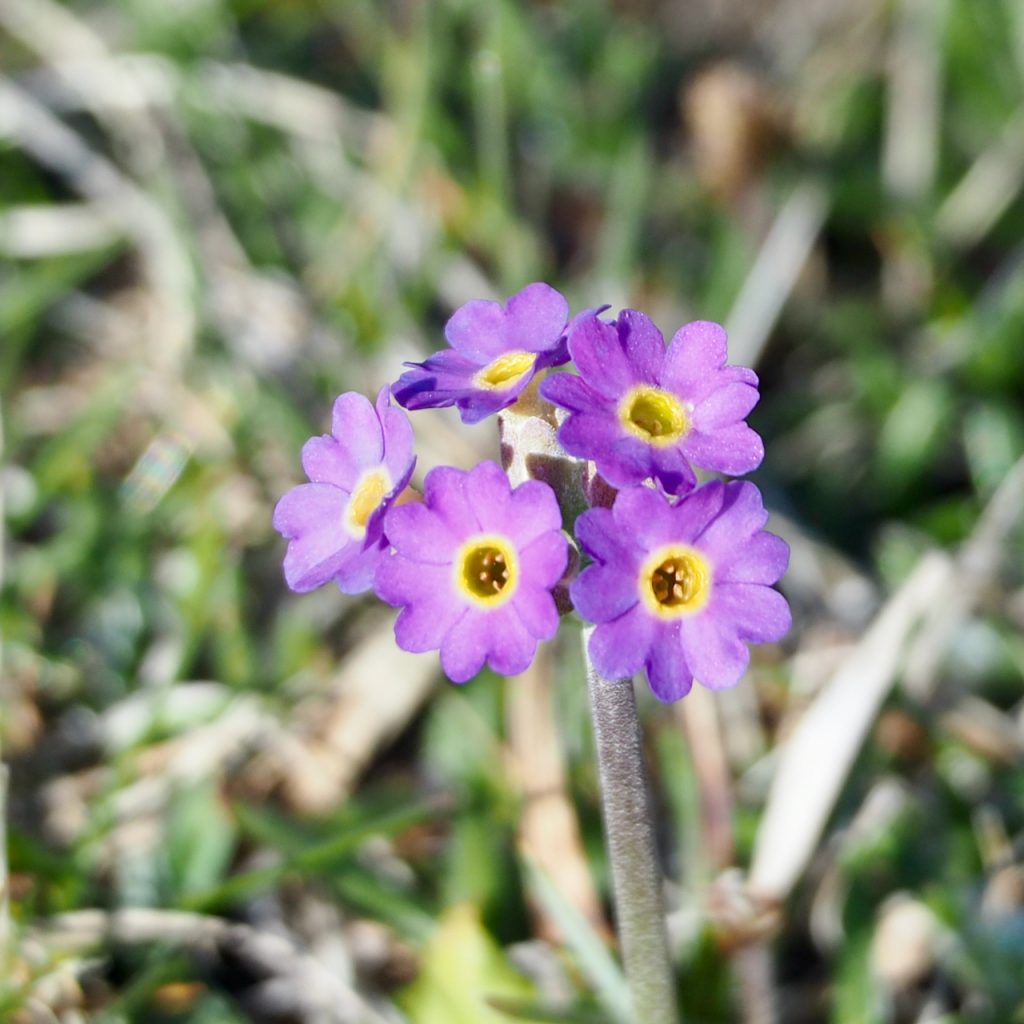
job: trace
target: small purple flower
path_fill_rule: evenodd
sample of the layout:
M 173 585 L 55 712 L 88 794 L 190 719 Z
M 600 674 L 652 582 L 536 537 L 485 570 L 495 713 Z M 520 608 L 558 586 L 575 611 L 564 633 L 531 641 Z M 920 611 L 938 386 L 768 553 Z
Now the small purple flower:
M 371 588 L 375 567 L 389 546 L 381 528 L 385 511 L 407 485 L 415 465 L 412 430 L 406 413 L 391 406 L 389 388 L 383 387 L 374 405 L 363 395 L 351 391 L 338 397 L 333 406 L 332 436 L 311 437 L 302 448 L 302 465 L 311 482 L 294 487 L 280 499 L 273 514 L 273 526 L 289 541 L 284 563 L 285 580 L 291 589 L 303 593 L 334 579 L 343 592 L 355 595 Z
M 497 464 L 486 460 L 468 472 L 440 466 L 426 474 L 424 504 L 408 504 L 389 510 L 384 527 L 395 552 L 378 564 L 374 588 L 381 599 L 402 609 L 394 626 L 398 645 L 411 653 L 439 649 L 442 669 L 455 682 L 466 682 L 487 662 L 494 671 L 504 675 L 523 673 L 533 660 L 538 642 L 553 637 L 560 621 L 551 592 L 567 565 L 568 542 L 561 530 L 561 516 L 553 490 L 545 483 L 530 480 L 513 489 Z
M 653 477 L 669 494 L 682 494 L 696 486 L 693 466 L 737 476 L 757 468 L 765 454 L 761 438 L 742 421 L 759 399 L 756 374 L 749 368 L 726 366 L 726 332 L 716 323 L 697 321 L 681 327 L 666 350 L 662 336 L 650 319 L 637 311 L 623 310 L 615 323 L 603 322 L 594 311 L 576 317 L 569 329 L 568 348 L 580 375 L 557 374 L 542 382 L 541 395 L 570 413 L 557 436 L 570 455 L 596 461 L 598 472 L 615 487 L 628 487 Z
M 596 669 L 609 680 L 630 677 L 644 667 L 654 694 L 662 701 L 672 701 L 687 695 L 695 678 L 711 690 L 731 687 L 739 681 L 749 662 L 747 643 L 777 642 L 788 630 L 792 621 L 786 600 L 770 586 L 781 578 L 788 564 L 789 548 L 782 539 L 762 529 L 767 519 L 759 491 L 752 483 L 713 481 L 673 504 L 654 489 L 641 486 L 619 492 L 612 509 L 589 509 L 576 522 L 576 536 L 584 552 L 595 560 L 573 583 L 569 591 L 579 615 L 597 625 L 588 647 Z
M 409 410 L 457 405 L 464 423 L 474 423 L 513 404 L 540 369 L 567 362 L 565 331 L 569 308 L 563 295 L 546 284 L 532 283 L 502 304 L 478 299 L 461 306 L 448 321 L 444 331 L 451 349 L 438 352 L 422 363 L 406 363 L 410 368 L 392 388 L 397 401 Z

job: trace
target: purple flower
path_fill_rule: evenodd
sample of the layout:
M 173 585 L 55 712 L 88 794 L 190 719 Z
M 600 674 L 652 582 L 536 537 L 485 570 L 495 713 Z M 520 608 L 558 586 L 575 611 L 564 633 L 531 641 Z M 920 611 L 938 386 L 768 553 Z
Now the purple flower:
M 788 630 L 792 621 L 787 603 L 770 585 L 780 579 L 788 565 L 789 549 L 784 541 L 762 529 L 767 518 L 758 489 L 752 483 L 713 481 L 673 504 L 657 491 L 641 486 L 619 492 L 612 509 L 589 509 L 576 522 L 576 536 L 583 550 L 595 560 L 573 583 L 569 591 L 579 615 L 597 625 L 588 648 L 596 669 L 609 680 L 630 677 L 644 667 L 654 694 L 662 701 L 673 701 L 688 693 L 695 678 L 709 689 L 729 688 L 740 680 L 750 658 L 747 643 L 777 642 Z
M 451 348 L 435 354 L 422 363 L 406 363 L 411 369 L 403 374 L 392 390 L 397 401 L 410 410 L 457 405 L 464 423 L 474 423 L 513 404 L 539 370 L 567 361 L 565 333 L 569 306 L 561 294 L 546 284 L 533 282 L 503 304 L 478 299 L 461 306 L 449 320 L 444 331 Z
M 720 325 L 700 320 L 681 327 L 666 350 L 662 335 L 648 317 L 634 310 L 623 310 L 614 324 L 602 321 L 594 311 L 577 316 L 569 329 L 568 348 L 580 375 L 558 374 L 542 382 L 541 395 L 570 413 L 557 436 L 570 455 L 596 461 L 598 472 L 615 487 L 627 487 L 653 477 L 669 494 L 682 494 L 696 486 L 692 466 L 738 476 L 759 466 L 764 454 L 761 438 L 742 421 L 759 399 L 756 374 L 748 368 L 726 366 L 726 333 Z
M 375 566 L 388 547 L 381 527 L 386 509 L 409 482 L 415 463 L 412 430 L 405 412 L 391 407 L 388 387 L 382 388 L 375 406 L 361 394 L 350 392 L 337 397 L 333 407 L 332 436 L 311 437 L 302 448 L 302 464 L 311 482 L 294 487 L 280 499 L 273 514 L 273 526 L 289 541 L 284 563 L 285 578 L 291 590 L 306 592 L 334 578 L 342 592 L 356 594 L 371 588 Z
M 378 564 L 374 588 L 381 599 L 402 609 L 395 624 L 396 641 L 406 651 L 421 652 L 439 649 L 442 669 L 453 682 L 465 682 L 480 670 L 485 661 L 499 674 L 512 675 L 525 671 L 532 661 L 539 641 L 553 638 L 560 620 L 550 590 L 561 577 L 567 562 L 568 543 L 561 530 L 561 514 L 552 488 L 540 481 L 529 481 L 512 490 L 506 476 L 496 464 L 487 460 L 468 472 L 446 467 L 433 468 L 425 479 L 424 504 L 409 504 L 389 510 L 384 527 L 395 552 Z

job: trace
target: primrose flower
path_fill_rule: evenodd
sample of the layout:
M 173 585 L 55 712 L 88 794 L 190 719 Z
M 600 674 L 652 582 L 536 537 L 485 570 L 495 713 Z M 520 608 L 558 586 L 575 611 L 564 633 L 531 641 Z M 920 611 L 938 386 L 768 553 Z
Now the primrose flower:
M 532 283 L 502 304 L 478 299 L 461 306 L 448 321 L 444 331 L 451 348 L 436 353 L 422 363 L 405 363 L 410 368 L 392 388 L 397 401 L 409 410 L 457 405 L 463 422 L 474 423 L 513 404 L 540 369 L 567 362 L 565 331 L 569 308 L 563 295 L 544 283 Z
M 561 530 L 561 516 L 553 490 L 545 483 L 530 480 L 512 490 L 508 478 L 494 462 L 484 461 L 468 473 L 444 466 L 431 470 L 425 478 L 424 503 L 391 508 L 384 525 L 394 553 L 379 562 L 374 589 L 383 601 L 402 608 L 394 627 L 398 645 L 409 652 L 422 652 L 439 649 L 442 669 L 453 682 L 466 682 L 487 662 L 494 671 L 508 676 L 522 672 L 532 663 L 538 642 L 553 637 L 560 621 L 551 592 L 567 565 L 568 543 Z
M 279 501 L 273 515 L 273 527 L 289 541 L 284 563 L 285 578 L 291 590 L 306 592 L 333 579 L 344 593 L 355 594 L 371 588 L 375 566 L 388 548 L 382 525 L 385 511 L 406 486 L 414 469 L 413 434 L 406 413 L 391 406 L 389 388 L 382 388 L 374 405 L 363 395 L 351 392 L 339 396 L 333 405 L 332 436 L 311 437 L 302 448 L 302 465 L 310 481 L 287 492 Z
M 682 494 L 696 486 L 693 466 L 736 476 L 759 466 L 764 454 L 761 438 L 742 421 L 759 399 L 756 374 L 749 368 L 726 366 L 726 333 L 717 323 L 699 321 L 684 325 L 666 348 L 661 333 L 647 316 L 634 310 L 623 310 L 613 324 L 601 320 L 595 311 L 575 317 L 568 334 L 568 348 L 580 375 L 557 374 L 541 383 L 541 396 L 570 412 L 557 437 L 571 455 L 595 461 L 599 473 L 612 485 L 621 489 L 653 477 L 668 494 Z
M 574 605 L 581 616 L 597 625 L 588 648 L 596 669 L 609 680 L 630 677 L 644 667 L 653 693 L 662 701 L 674 701 L 690 691 L 694 678 L 710 689 L 729 688 L 738 682 L 750 661 L 747 644 L 779 641 L 792 624 L 786 600 L 769 585 L 779 580 L 788 565 L 789 549 L 782 539 L 762 529 L 767 519 L 759 491 L 752 483 L 713 481 L 673 504 L 657 490 L 642 486 L 620 491 L 611 509 L 590 509 L 577 519 L 576 536 L 584 552 L 594 559 L 569 588 Z

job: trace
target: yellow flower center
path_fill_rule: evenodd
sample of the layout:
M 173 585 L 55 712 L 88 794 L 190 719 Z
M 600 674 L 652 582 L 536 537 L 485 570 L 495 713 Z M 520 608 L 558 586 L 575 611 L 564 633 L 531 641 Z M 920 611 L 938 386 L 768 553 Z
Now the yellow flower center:
M 474 375 L 474 382 L 477 387 L 487 390 L 497 390 L 508 389 L 519 383 L 524 376 L 532 370 L 538 354 L 525 351 L 511 351 L 500 356 Z
M 380 466 L 368 471 L 360 478 L 352 492 L 344 513 L 344 521 L 347 532 L 357 540 L 365 537 L 367 524 L 372 515 L 379 507 L 391 488 L 392 483 L 389 475 L 384 467 Z
M 639 582 L 640 595 L 647 608 L 662 619 L 675 619 L 695 614 L 705 606 L 710 596 L 712 577 L 711 568 L 702 554 L 692 548 L 682 545 L 668 545 L 650 555 L 641 568 Z
M 619 405 L 619 419 L 628 431 L 646 443 L 656 446 L 665 446 L 675 443 L 687 432 L 689 425 L 686 409 L 678 398 L 669 392 L 650 386 L 642 385 L 634 388 L 625 394 Z
M 493 608 L 506 602 L 515 592 L 518 580 L 518 561 L 514 547 L 501 537 L 493 535 L 481 535 L 466 541 L 458 551 L 454 560 L 455 583 L 458 590 L 475 603 L 486 608 Z

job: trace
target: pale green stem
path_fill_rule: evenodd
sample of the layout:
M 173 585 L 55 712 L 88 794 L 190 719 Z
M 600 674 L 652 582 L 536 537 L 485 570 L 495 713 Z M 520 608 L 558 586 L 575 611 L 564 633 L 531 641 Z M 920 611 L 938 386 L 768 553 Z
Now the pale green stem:
M 594 669 L 587 651 L 592 627 L 583 630 L 583 646 L 600 778 L 605 832 L 612 877 L 618 935 L 632 1002 L 632 1020 L 637 1024 L 680 1024 L 674 984 L 674 973 L 669 951 L 662 894 L 662 878 L 657 855 L 641 734 L 632 680 L 606 680 Z

